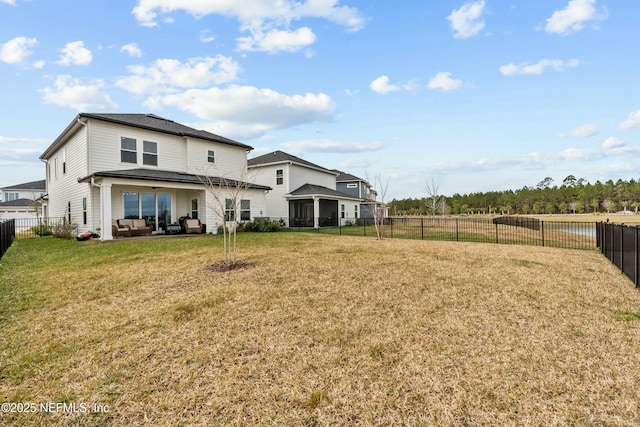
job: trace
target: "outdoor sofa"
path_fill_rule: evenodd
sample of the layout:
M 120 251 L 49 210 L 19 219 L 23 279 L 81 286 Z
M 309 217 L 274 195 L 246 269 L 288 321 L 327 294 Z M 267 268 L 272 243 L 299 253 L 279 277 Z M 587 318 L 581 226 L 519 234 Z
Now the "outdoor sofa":
M 152 231 L 151 227 L 147 225 L 145 219 L 118 219 L 117 221 L 119 228 L 129 228 L 130 236 L 139 235 L 151 235 Z

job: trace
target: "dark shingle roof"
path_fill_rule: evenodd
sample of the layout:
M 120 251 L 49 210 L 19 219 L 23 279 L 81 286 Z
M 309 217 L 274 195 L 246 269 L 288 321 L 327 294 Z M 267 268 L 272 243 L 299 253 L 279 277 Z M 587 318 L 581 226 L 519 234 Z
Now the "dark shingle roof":
M 359 181 L 365 182 L 366 183 L 367 181 L 354 175 L 335 169 L 333 169 L 333 171 L 339 174 L 336 178 L 336 182 Z
M 34 200 L 32 200 L 23 198 L 21 199 L 20 199 L 9 201 L 0 202 L 0 207 L 32 207 L 34 204 Z
M 124 114 L 108 113 L 104 114 L 94 113 L 80 113 L 67 127 L 44 153 L 39 158 L 43 158 L 60 143 L 68 132 L 78 125 L 78 120 L 82 118 L 87 118 L 154 131 L 184 137 L 192 137 L 239 147 L 249 150 L 253 150 L 253 147 L 206 131 L 193 128 L 153 114 Z
M 46 191 L 46 180 L 40 180 L 38 181 L 34 181 L 26 183 L 9 186 L 1 188 L 3 190 L 37 190 Z
M 323 167 L 298 157 L 279 150 L 247 160 L 248 162 L 248 166 L 257 166 L 270 164 L 290 162 L 309 167 L 322 170 L 331 173 L 336 174 L 336 172 Z
M 141 169 L 118 170 L 110 171 L 101 171 L 80 179 L 77 181 L 82 182 L 88 181 L 93 177 L 107 177 L 114 178 L 135 179 L 151 181 L 157 181 L 194 184 L 203 184 L 203 182 L 210 182 L 216 185 L 223 182 L 223 178 L 217 177 L 208 177 L 200 175 L 169 171 L 150 169 Z M 229 186 L 233 187 L 238 185 L 253 189 L 271 190 L 271 187 L 234 180 L 227 180 Z
M 307 196 L 316 195 L 327 196 L 337 198 L 343 198 L 359 200 L 361 199 L 356 198 L 351 195 L 344 193 L 322 186 L 307 183 L 303 185 L 289 194 L 291 196 Z

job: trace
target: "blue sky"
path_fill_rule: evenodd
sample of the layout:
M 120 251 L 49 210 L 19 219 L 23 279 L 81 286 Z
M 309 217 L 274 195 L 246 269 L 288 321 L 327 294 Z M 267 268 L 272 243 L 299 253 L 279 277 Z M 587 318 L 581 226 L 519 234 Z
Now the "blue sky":
M 638 53 L 640 1 L 634 0 L 534 0 L 421 1 L 309 0 L 140 0 L 134 1 L 0 0 L 0 187 L 44 178 L 44 166 L 37 158 L 79 112 L 152 113 L 255 146 L 252 157 L 278 148 L 329 168 L 337 168 L 373 180 L 377 175 L 389 183 L 385 199 L 425 196 L 425 183 L 435 181 L 443 195 L 523 188 L 551 177 L 558 186 L 568 174 L 591 181 L 640 178 L 640 57 Z

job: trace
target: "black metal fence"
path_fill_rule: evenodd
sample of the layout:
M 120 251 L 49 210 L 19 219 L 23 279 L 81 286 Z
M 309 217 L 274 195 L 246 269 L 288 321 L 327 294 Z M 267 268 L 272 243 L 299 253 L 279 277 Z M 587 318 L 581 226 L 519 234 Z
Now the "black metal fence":
M 53 235 L 56 227 L 65 224 L 66 218 L 62 217 L 54 217 L 52 218 L 21 218 L 13 219 L 15 228 L 14 237 L 17 238 L 31 238 L 35 237 Z
M 635 284 L 636 288 L 640 288 L 640 227 L 609 223 L 600 222 L 596 224 L 597 234 L 597 245 L 604 256 L 606 257 L 617 267 Z
M 386 238 L 403 238 L 407 239 L 514 244 L 555 247 L 573 249 L 596 249 L 596 229 L 595 222 L 576 222 L 516 220 L 493 218 L 435 217 L 391 217 L 382 219 L 378 225 L 382 236 Z M 333 226 L 316 228 L 301 226 L 295 224 L 313 224 L 313 220 L 297 221 L 293 219 L 281 219 L 291 225 L 287 230 L 298 231 L 309 231 L 324 234 L 363 236 L 376 237 L 376 227 L 373 219 L 336 219 Z M 317 220 L 316 225 L 323 221 Z
M 11 245 L 15 237 L 15 220 L 11 219 L 0 223 L 0 260 Z

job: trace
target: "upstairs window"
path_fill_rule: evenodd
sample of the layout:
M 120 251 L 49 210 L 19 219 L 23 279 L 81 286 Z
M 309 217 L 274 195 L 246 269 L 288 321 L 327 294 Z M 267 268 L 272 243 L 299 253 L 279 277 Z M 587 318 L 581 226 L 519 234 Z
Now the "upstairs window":
M 356 183 L 348 183 L 347 186 L 347 188 L 357 188 L 358 186 L 358 184 Z
M 208 152 L 207 159 L 208 163 L 215 163 L 215 154 L 214 150 L 208 150 Z
M 19 193 L 17 192 L 9 192 L 5 193 L 5 201 L 11 201 L 18 200 L 19 196 Z
M 136 140 L 132 138 L 122 137 L 121 140 L 121 163 L 137 163 L 137 145 Z
M 64 149 L 62 155 L 62 173 L 65 174 L 66 172 L 66 149 Z
M 149 141 L 143 141 L 143 164 L 148 165 L 157 166 L 158 164 L 157 143 Z
M 276 170 L 276 185 L 283 185 L 284 181 L 283 169 L 280 169 Z

